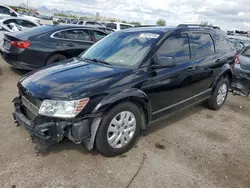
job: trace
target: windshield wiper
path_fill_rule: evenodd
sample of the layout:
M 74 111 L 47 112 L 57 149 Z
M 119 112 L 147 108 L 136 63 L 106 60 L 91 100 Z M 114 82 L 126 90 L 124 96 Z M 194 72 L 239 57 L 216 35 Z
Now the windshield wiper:
M 92 61 L 98 63 L 107 64 L 105 65 L 109 65 L 111 64 L 107 62 L 102 60 L 97 59 L 93 58 L 95 59 L 88 58 L 84 58 L 84 60 Z

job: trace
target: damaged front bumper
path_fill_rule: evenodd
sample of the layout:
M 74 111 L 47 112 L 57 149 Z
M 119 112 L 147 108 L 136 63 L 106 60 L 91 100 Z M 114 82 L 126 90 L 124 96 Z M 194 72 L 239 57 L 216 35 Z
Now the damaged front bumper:
M 234 74 L 233 79 L 231 86 L 232 88 L 233 94 L 238 95 L 244 96 L 248 96 L 250 93 L 250 71 L 245 70 L 241 69 L 240 65 L 239 64 L 235 64 L 234 70 Z
M 25 127 L 31 135 L 32 139 L 36 145 L 36 149 L 41 152 L 45 152 L 49 149 L 51 145 L 60 142 L 65 137 L 77 144 L 84 142 L 88 148 L 92 150 L 94 141 L 91 134 L 95 135 L 96 131 L 91 130 L 91 127 L 96 127 L 91 125 L 96 121 L 96 117 L 89 116 L 86 118 L 65 120 L 61 119 L 52 118 L 36 115 L 32 116 L 33 118 L 29 116 L 27 107 L 23 105 L 22 101 L 20 97 L 16 97 L 13 101 L 15 109 L 13 116 L 16 123 Z M 100 122 L 99 120 L 97 127 L 98 127 Z

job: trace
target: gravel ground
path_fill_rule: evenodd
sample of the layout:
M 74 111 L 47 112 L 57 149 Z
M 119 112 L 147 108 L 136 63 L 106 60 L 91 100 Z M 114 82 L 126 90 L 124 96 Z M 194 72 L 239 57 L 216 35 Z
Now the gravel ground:
M 133 177 L 141 165 L 141 169 L 130 185 L 131 188 L 159 187 L 170 188 L 180 187 L 205 188 L 222 187 L 229 188 L 233 187 L 242 188 L 250 188 L 250 127 L 249 122 L 250 102 L 247 98 L 230 95 L 224 107 L 219 111 L 212 111 L 207 109 L 201 105 L 196 106 L 165 120 L 155 123 L 148 135 L 141 137 L 134 148 L 124 155 L 113 158 L 107 158 L 102 156 L 95 152 L 88 152 L 83 145 L 76 145 L 67 140 L 53 147 L 51 153 L 45 156 L 36 154 L 34 147 L 26 130 L 22 127 L 15 127 L 12 116 L 13 108 L 11 101 L 17 94 L 16 84 L 19 79 L 24 73 L 12 68 L 0 59 L 0 153 L 0 187 L 22 188 L 25 187 L 49 187 L 53 188 L 62 187 L 83 187 L 87 188 L 112 187 L 127 187 Z

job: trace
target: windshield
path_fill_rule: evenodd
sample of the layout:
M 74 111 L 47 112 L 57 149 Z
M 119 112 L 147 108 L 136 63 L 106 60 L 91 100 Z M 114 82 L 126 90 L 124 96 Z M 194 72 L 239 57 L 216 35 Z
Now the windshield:
M 136 31 L 137 32 L 116 32 L 104 38 L 100 41 L 91 47 L 82 55 L 82 59 L 89 59 L 87 60 L 93 59 L 102 61 L 112 65 L 116 65 L 124 67 L 130 67 L 128 68 L 138 67 L 138 66 L 150 50 L 155 43 L 157 42 L 160 35 L 157 33 L 140 32 Z

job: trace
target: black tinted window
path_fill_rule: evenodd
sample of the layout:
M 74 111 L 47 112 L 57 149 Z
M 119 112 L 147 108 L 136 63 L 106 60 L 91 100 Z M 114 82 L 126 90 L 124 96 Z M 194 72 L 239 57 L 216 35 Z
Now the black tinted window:
M 211 34 L 201 33 L 193 33 L 193 42 L 191 44 L 193 50 L 196 57 L 203 57 L 215 53 L 214 44 L 212 39 L 210 35 Z
M 73 30 L 68 30 L 59 32 L 54 35 L 54 37 L 59 38 L 65 39 L 76 40 L 87 41 L 91 41 L 91 38 L 88 30 L 80 29 L 71 29 Z
M 117 25 L 114 23 L 108 23 L 107 26 L 108 27 L 112 29 L 117 29 Z
M 97 31 L 93 31 L 94 36 L 97 41 L 101 40 L 102 38 L 106 36 L 106 34 L 102 32 Z
M 120 29 L 122 30 L 123 29 L 132 28 L 132 26 L 128 25 L 120 24 Z
M 25 20 L 17 19 L 11 19 L 7 21 L 6 22 L 11 23 L 15 23 L 21 26 L 26 27 L 35 27 L 36 25 L 31 22 Z M 4 23 L 5 25 L 5 21 Z
M 5 14 L 10 15 L 10 10 L 8 8 L 1 6 L 0 7 L 0 14 Z
M 223 52 L 232 50 L 232 47 L 231 47 L 229 39 L 222 35 L 220 37 L 219 35 L 216 39 L 215 37 L 216 49 L 216 51 L 219 52 Z
M 3 22 L 6 26 L 7 25 L 11 23 L 16 23 L 14 19 L 10 19 Z
M 158 55 L 163 55 L 172 57 L 175 59 L 176 63 L 179 63 L 190 59 L 190 50 L 189 39 L 187 34 L 180 34 L 178 35 L 170 36 L 163 44 L 160 48 L 158 52 Z
M 95 22 L 86 22 L 85 25 L 95 25 Z

